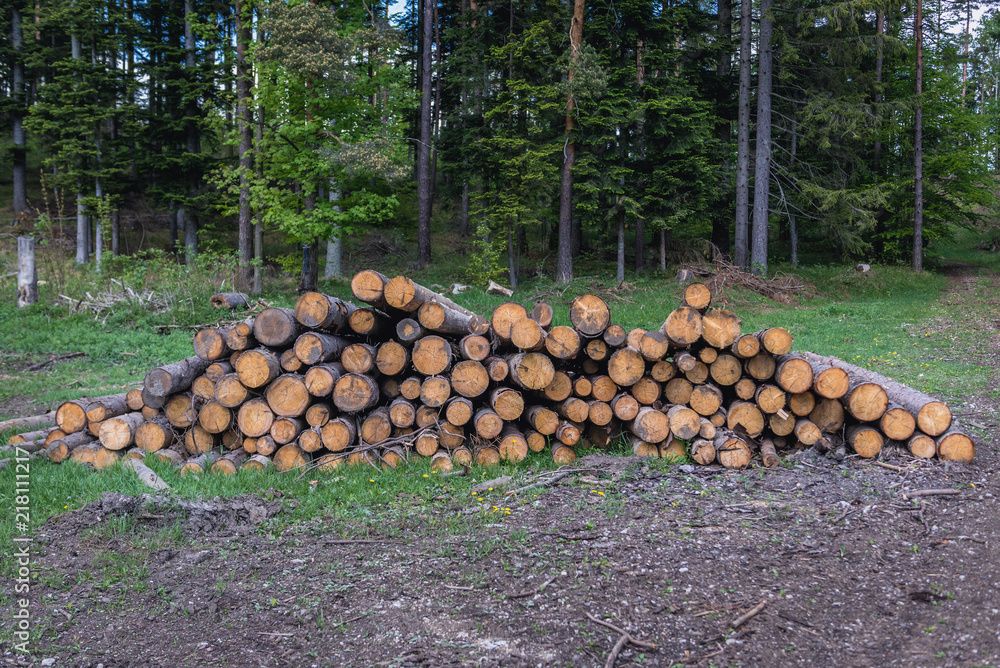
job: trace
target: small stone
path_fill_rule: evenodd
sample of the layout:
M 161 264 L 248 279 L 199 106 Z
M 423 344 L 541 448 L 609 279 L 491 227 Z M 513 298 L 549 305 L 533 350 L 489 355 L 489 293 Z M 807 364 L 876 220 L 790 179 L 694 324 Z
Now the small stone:
M 49 658 L 41 661 L 41 666 L 46 667 L 55 665 L 57 659 L 53 658 Z

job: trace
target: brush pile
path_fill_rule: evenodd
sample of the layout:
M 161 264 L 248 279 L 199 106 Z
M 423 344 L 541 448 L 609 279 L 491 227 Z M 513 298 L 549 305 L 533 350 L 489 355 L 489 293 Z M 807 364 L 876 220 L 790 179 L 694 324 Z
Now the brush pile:
M 613 322 L 607 303 L 589 293 L 572 300 L 568 325 L 553 326 L 553 307 L 539 302 L 530 309 L 511 301 L 496 307 L 489 320 L 402 276 L 391 279 L 368 269 L 352 278 L 352 292 L 362 306 L 319 293 L 303 293 L 293 309 L 269 307 L 236 326 L 201 329 L 193 338 L 193 357 L 149 371 L 141 388 L 126 393 L 63 403 L 52 417 L 56 427 L 14 437 L 22 449 L 41 451 L 55 463 L 69 458 L 101 468 L 124 458 L 160 458 L 182 468 L 182 473 L 234 473 L 239 469 L 328 469 L 359 464 L 394 467 L 414 457 L 429 457 L 439 471 L 474 462 L 484 465 L 523 460 L 530 451 L 545 452 L 557 463 L 572 463 L 577 446 L 603 447 L 624 438 L 637 456 L 689 457 L 699 464 L 741 469 L 757 459 L 765 466 L 777 465 L 782 450 L 810 447 L 841 457 L 852 452 L 864 458 L 876 458 L 887 443 L 901 444 L 915 457 L 970 461 L 975 453 L 972 438 L 952 428 L 952 413 L 943 402 L 867 370 L 831 357 L 792 351 L 792 335 L 781 327 L 743 334 L 739 317 L 726 309 L 710 309 L 711 291 L 701 282 L 687 285 L 682 304 L 653 329 L 626 330 Z

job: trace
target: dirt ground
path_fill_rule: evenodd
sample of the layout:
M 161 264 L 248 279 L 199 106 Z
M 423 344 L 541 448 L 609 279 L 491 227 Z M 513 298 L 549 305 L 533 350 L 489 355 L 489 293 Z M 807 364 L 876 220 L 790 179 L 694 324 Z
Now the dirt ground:
M 38 582 L 32 589 L 37 654 L 29 660 L 0 645 L 0 656 L 7 665 L 136 667 L 143 666 L 602 666 L 621 635 L 588 617 L 610 623 L 656 648 L 625 644 L 615 666 L 1000 666 L 1000 489 L 998 447 L 997 373 L 989 388 L 953 407 L 987 432 L 971 465 L 916 461 L 894 448 L 885 451 L 880 465 L 850 457 L 840 462 L 808 450 L 789 456 L 781 468 L 737 471 L 592 455 L 576 463 L 584 471 L 511 499 L 499 487 L 471 500 L 450 498 L 389 516 L 379 531 L 362 536 L 327 519 L 296 525 L 281 523 L 289 500 L 252 497 L 194 503 L 107 495 L 99 501 L 47 521 L 36 536 Z M 999 322 L 987 319 L 983 360 L 996 370 Z M 907 497 L 907 492 L 945 488 L 958 494 Z M 959 275 L 952 283 L 956 295 L 969 287 Z M 9 629 L 13 603 L 8 600 L 2 622 Z M 117 522 L 130 528 L 120 535 L 105 528 Z

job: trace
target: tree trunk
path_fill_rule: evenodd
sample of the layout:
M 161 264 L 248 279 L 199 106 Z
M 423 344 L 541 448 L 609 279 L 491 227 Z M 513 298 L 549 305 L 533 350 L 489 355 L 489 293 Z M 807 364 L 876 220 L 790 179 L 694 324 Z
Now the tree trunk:
M 326 259 L 326 264 L 324 270 L 324 278 L 328 280 L 330 279 L 343 277 L 343 269 L 342 265 L 343 253 L 342 229 L 337 225 L 334 232 L 335 236 L 327 242 Z M 340 200 L 340 192 L 333 179 L 330 179 L 329 198 L 329 202 L 335 202 Z M 340 212 L 340 207 L 335 204 L 333 208 L 336 212 Z
M 251 290 L 251 294 L 260 295 L 262 291 L 263 275 L 264 268 L 263 263 L 264 259 L 263 248 L 263 211 L 259 206 L 255 213 L 253 250 L 254 256 L 253 276 Z M 254 132 L 254 140 L 255 146 L 260 146 L 263 137 L 264 115 L 264 106 L 259 104 L 257 108 L 256 126 Z M 256 39 L 258 43 L 263 43 L 265 38 L 261 13 L 262 9 L 258 8 Z M 258 154 L 255 164 L 256 177 L 259 181 L 263 179 L 263 163 Z
M 914 163 L 915 173 L 914 180 L 915 206 L 912 253 L 912 269 L 916 272 L 922 272 L 923 234 L 923 171 L 922 148 L 922 91 L 923 61 L 922 0 L 916 0 L 914 27 L 916 42 L 916 68 L 915 75 L 916 103 L 915 118 Z
M 575 145 L 572 134 L 575 124 L 573 113 L 576 105 L 572 92 L 572 83 L 574 79 L 574 69 L 579 61 L 579 51 L 582 45 L 582 35 L 585 0 L 574 0 L 574 8 L 570 31 L 571 62 L 567 78 L 570 88 L 566 106 L 565 139 L 561 172 L 561 178 L 556 281 L 561 282 L 569 282 L 573 278 L 572 255 L 572 240 L 573 226 L 572 205 L 573 175 L 572 171 L 575 155 Z
M 198 239 L 197 235 L 198 223 L 193 201 L 197 194 L 199 182 L 196 170 L 188 168 L 188 201 L 183 208 L 184 213 L 183 220 L 185 236 L 185 264 L 191 267 L 198 253 Z M 196 48 L 193 30 L 194 8 L 193 0 L 184 0 L 184 29 L 185 71 L 188 85 L 193 85 L 196 75 Z M 186 152 L 192 156 L 198 153 L 198 130 L 196 121 L 197 111 L 197 101 L 193 96 L 186 106 L 185 115 L 187 127 L 186 136 Z
M 418 247 L 417 260 L 419 264 L 429 263 L 431 259 L 430 223 L 433 199 L 433 185 L 431 180 L 432 108 L 432 87 L 431 83 L 432 71 L 431 56 L 434 10 L 437 0 L 423 0 L 423 18 L 420 59 L 421 63 L 419 139 L 417 161 L 418 183 Z
M 737 154 L 735 242 L 735 264 L 742 268 L 747 268 L 750 260 L 748 242 L 749 212 L 749 168 L 750 146 L 750 78 L 752 0 L 742 0 L 741 11 L 741 31 L 740 52 Z
M 755 185 L 751 261 L 751 272 L 763 276 L 767 275 L 769 197 L 771 150 L 771 105 L 773 48 L 771 41 L 773 22 L 771 14 L 772 0 L 761 0 L 761 15 L 760 19 L 757 109 Z
M 20 308 L 37 302 L 38 297 L 37 290 L 37 273 L 35 261 L 35 243 L 33 238 L 20 236 L 17 240 L 17 259 L 18 263 L 17 280 L 17 306 Z
M 236 91 L 237 101 L 236 118 L 239 141 L 239 191 L 238 226 L 239 290 L 250 290 L 252 282 L 251 270 L 252 248 L 252 219 L 250 183 L 254 160 L 253 153 L 253 114 L 251 106 L 251 94 L 252 78 L 247 57 L 248 49 L 252 38 L 250 18 L 247 14 L 251 11 L 243 0 L 236 0 L 234 10 L 236 38 Z
M 722 46 L 716 67 L 717 87 L 716 105 L 719 110 L 726 108 L 731 100 L 731 89 L 729 85 L 732 66 L 731 42 L 732 36 L 732 11 L 731 0 L 718 0 L 718 39 Z M 722 114 L 716 128 L 717 138 L 723 149 L 723 161 L 722 165 L 723 179 L 722 193 L 727 192 L 730 182 L 731 165 L 728 159 L 730 148 L 732 126 L 727 114 Z M 724 256 L 728 257 L 730 250 L 730 242 L 728 220 L 722 211 L 713 217 L 712 242 Z
M 20 10 L 15 6 L 12 10 L 11 28 L 12 32 L 11 43 L 14 51 L 12 66 L 12 89 L 13 105 L 11 109 L 13 118 L 13 139 L 12 164 L 13 190 L 12 207 L 15 213 L 27 212 L 28 208 L 26 192 L 26 157 L 27 153 L 26 140 L 23 124 L 24 108 L 24 64 L 22 59 L 23 41 Z
M 638 274 L 644 271 L 645 267 L 646 240 L 645 225 L 645 217 L 641 215 L 637 217 L 635 228 L 635 272 Z M 636 44 L 637 86 L 640 90 L 644 84 L 644 69 L 643 60 L 645 43 L 639 38 Z M 640 162 L 644 157 L 644 116 L 640 115 L 637 120 L 636 127 L 636 153 Z M 640 178 L 636 186 L 637 194 L 640 199 L 643 195 L 645 184 L 644 179 Z
M 790 245 L 790 261 L 793 267 L 798 267 L 798 247 L 799 239 L 796 215 L 792 209 L 788 209 L 788 214 Z M 790 152 L 791 162 L 794 168 L 797 150 L 797 130 L 798 124 L 793 111 Z

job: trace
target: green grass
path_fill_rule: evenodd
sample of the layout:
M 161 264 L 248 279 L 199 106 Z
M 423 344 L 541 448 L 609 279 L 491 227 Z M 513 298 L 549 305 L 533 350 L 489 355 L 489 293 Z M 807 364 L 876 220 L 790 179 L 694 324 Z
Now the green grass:
M 223 258 L 209 256 L 191 272 L 156 254 L 149 260 L 121 259 L 107 266 L 103 276 L 62 266 L 42 288 L 43 302 L 28 309 L 16 309 L 9 300 L 0 306 L 0 402 L 26 396 L 50 407 L 66 399 L 122 390 L 137 385 L 149 368 L 190 355 L 191 327 L 233 317 L 208 308 L 207 297 L 221 287 L 231 288 L 231 265 Z M 794 270 L 811 288 L 799 296 L 799 304 L 787 307 L 740 288 L 727 289 L 725 306 L 742 317 L 744 332 L 782 325 L 795 335 L 795 348 L 835 355 L 949 399 L 984 392 L 992 370 L 977 363 L 978 320 L 1000 318 L 998 307 L 989 305 L 989 281 L 975 281 L 961 303 L 944 300 L 948 278 L 932 271 L 917 275 L 902 267 L 874 266 L 870 274 L 858 274 L 849 266 L 812 266 Z M 231 479 L 212 475 L 179 478 L 170 467 L 153 461 L 152 466 L 172 487 L 174 496 L 185 499 L 256 495 L 294 499 L 277 524 L 319 522 L 318 529 L 329 530 L 325 517 L 344 535 L 403 533 L 415 523 L 433 525 L 443 532 L 461 532 L 478 522 L 503 520 L 490 507 L 518 507 L 495 491 L 475 498 L 468 492 L 475 482 L 511 473 L 520 479 L 554 464 L 543 454 L 532 454 L 526 464 L 483 470 L 475 466 L 469 476 L 443 477 L 430 471 L 426 459 L 397 470 L 379 471 L 366 467 L 340 469 L 331 474 L 241 473 Z M 681 289 L 671 273 L 648 272 L 620 287 L 607 277 L 582 277 L 567 286 L 539 278 L 522 285 L 513 299 L 529 307 L 539 298 L 556 307 L 555 324 L 567 324 L 571 297 L 588 291 L 602 295 L 610 305 L 614 321 L 626 327 L 657 328 L 679 301 Z M 70 461 L 57 466 L 40 459 L 31 463 L 30 489 L 33 526 L 51 515 L 76 509 L 110 491 L 134 495 L 148 492 L 131 473 L 118 467 L 94 473 Z M 110 289 L 112 276 L 139 290 L 153 290 L 175 307 L 159 315 L 137 300 L 125 300 L 99 316 L 52 302 L 60 294 L 78 298 Z M 451 264 L 439 263 L 418 272 L 400 266 L 378 267 L 390 275 L 404 271 L 426 286 L 446 286 L 460 278 Z M 452 298 L 483 315 L 507 299 L 473 289 Z M 964 245 L 947 251 L 949 258 L 997 267 L 997 258 L 977 255 L 968 239 L 959 238 Z M 271 304 L 291 306 L 296 298 L 289 279 L 276 282 L 264 297 Z M 22 369 L 49 354 L 83 352 L 87 355 L 26 374 Z M 12 508 L 15 466 L 0 471 L 0 503 Z M 349 299 L 349 283 L 345 280 L 321 283 L 322 290 Z M 0 518 L 0 541 L 8 541 L 15 531 L 11 512 Z M 460 514 L 457 510 L 487 504 L 486 513 Z M 627 454 L 629 449 L 618 443 L 612 454 Z M 775 269 L 792 274 L 790 266 Z

